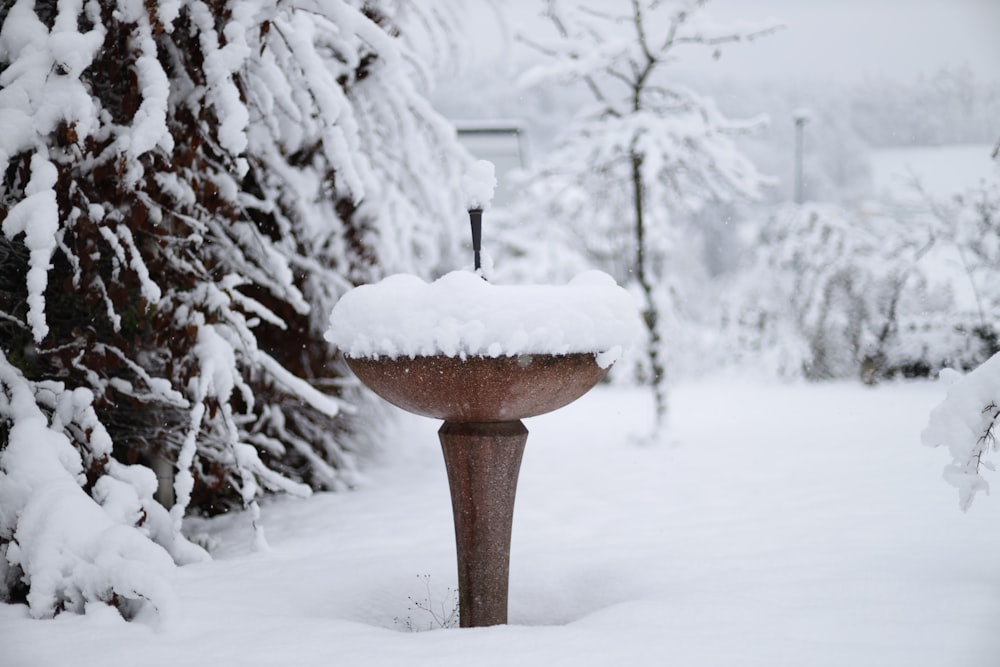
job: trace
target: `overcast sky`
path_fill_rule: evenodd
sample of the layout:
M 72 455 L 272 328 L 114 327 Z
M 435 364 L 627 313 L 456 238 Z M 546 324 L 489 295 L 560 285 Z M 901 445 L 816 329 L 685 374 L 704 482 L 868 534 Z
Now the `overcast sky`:
M 782 71 L 794 76 L 813 76 L 826 79 L 855 80 L 870 75 L 910 79 L 924 73 L 932 73 L 945 65 L 956 66 L 967 65 L 984 79 L 1000 81 L 1000 0 L 713 0 L 708 6 L 717 19 L 774 17 L 785 22 L 789 28 L 747 47 L 730 49 L 716 65 L 719 69 L 778 76 Z
M 681 66 L 705 75 L 768 78 L 802 77 L 851 81 L 879 75 L 910 80 L 946 66 L 970 66 L 982 80 L 1000 81 L 1000 0 L 712 0 L 707 8 L 720 23 L 730 20 L 751 21 L 772 18 L 787 24 L 787 29 L 750 45 L 734 45 L 726 48 L 716 63 L 692 48 Z M 495 71 L 502 59 L 503 40 L 498 34 L 494 12 L 485 11 L 470 33 L 476 66 Z M 538 14 L 539 0 L 496 0 L 514 30 L 537 32 L 542 24 Z M 627 0 L 606 0 L 609 7 L 616 3 L 628 7 Z

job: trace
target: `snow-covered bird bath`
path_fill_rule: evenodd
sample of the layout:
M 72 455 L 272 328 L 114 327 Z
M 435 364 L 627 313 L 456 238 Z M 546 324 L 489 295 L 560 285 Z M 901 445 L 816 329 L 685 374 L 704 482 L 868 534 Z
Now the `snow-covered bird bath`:
M 631 343 L 640 327 L 633 298 L 604 273 L 586 272 L 563 286 L 497 286 L 484 281 L 476 272 L 453 272 L 430 284 L 412 276 L 397 275 L 347 292 L 332 311 L 327 338 L 341 349 L 351 369 L 365 385 L 387 401 L 416 414 L 446 420 L 439 432 L 451 489 L 458 555 L 460 624 L 464 627 L 506 624 L 511 521 L 519 467 L 528 432 L 520 420 L 555 410 L 580 397 L 602 379 L 625 346 Z
M 504 286 L 488 283 L 477 273 L 456 270 L 429 284 L 411 275 L 393 275 L 376 284 L 361 286 L 345 294 L 332 310 L 327 338 L 343 352 L 348 365 L 362 382 L 385 400 L 412 413 L 445 420 L 439 434 L 450 484 L 457 545 L 460 623 L 464 627 L 506 624 L 511 526 L 518 473 L 528 432 L 521 419 L 553 411 L 579 398 L 603 378 L 624 347 L 630 345 L 641 329 L 633 297 L 602 272 L 585 272 L 563 286 Z

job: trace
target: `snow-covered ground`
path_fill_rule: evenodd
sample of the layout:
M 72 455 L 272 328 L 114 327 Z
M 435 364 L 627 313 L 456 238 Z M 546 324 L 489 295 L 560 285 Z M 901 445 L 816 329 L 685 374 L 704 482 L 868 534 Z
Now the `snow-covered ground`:
M 680 386 L 673 395 L 671 440 L 653 446 L 632 442 L 649 422 L 650 400 L 638 391 L 603 386 L 559 413 L 531 419 L 514 521 L 509 627 L 410 632 L 433 624 L 433 618 L 412 603 L 453 606 L 454 552 L 449 496 L 433 421 L 404 416 L 384 458 L 357 492 L 272 501 L 262 507 L 270 549 L 255 553 L 246 515 L 224 517 L 198 526 L 214 549 L 215 561 L 179 568 L 175 582 L 183 613 L 159 626 L 125 622 L 106 606 L 45 621 L 29 620 L 22 606 L 0 605 L 0 664 L 9 667 L 160 665 L 406 665 L 410 667 L 460 665 L 673 665 L 677 666 L 996 667 L 1000 660 L 1000 499 L 982 496 L 967 515 L 958 510 L 956 493 L 940 479 L 947 452 L 920 447 L 920 431 L 945 390 L 934 384 L 899 384 L 869 390 L 853 384 L 785 385 L 719 379 Z

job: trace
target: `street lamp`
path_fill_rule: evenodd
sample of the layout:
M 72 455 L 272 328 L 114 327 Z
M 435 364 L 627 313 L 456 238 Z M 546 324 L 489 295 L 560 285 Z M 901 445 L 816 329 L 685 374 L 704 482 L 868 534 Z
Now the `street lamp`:
M 793 111 L 793 116 L 795 127 L 795 153 L 794 176 L 794 200 L 796 204 L 802 204 L 804 200 L 803 155 L 803 141 L 804 127 L 810 118 L 810 114 L 808 110 L 804 108 L 799 108 Z

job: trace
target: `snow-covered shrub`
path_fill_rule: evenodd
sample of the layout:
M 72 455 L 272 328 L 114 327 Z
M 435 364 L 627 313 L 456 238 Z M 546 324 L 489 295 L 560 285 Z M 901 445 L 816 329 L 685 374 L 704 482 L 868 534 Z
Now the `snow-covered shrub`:
M 720 281 L 723 300 L 721 322 L 731 359 L 748 356 L 774 357 L 772 367 L 814 378 L 859 377 L 869 382 L 892 376 L 929 377 L 946 367 L 969 371 L 1000 350 L 1000 292 L 995 271 L 1000 262 L 1000 172 L 993 177 L 949 199 L 940 201 L 927 195 L 921 207 L 871 204 L 849 207 L 813 202 L 800 206 L 785 206 L 763 219 L 748 245 L 748 262 Z
M 850 209 L 830 204 L 811 203 L 779 209 L 762 227 L 749 266 L 727 278 L 725 326 L 737 346 L 766 356 L 778 354 L 777 366 L 786 374 L 801 373 L 812 379 L 859 377 L 870 383 L 891 375 L 926 376 L 949 365 L 969 369 L 991 354 L 974 323 L 958 316 L 948 286 L 935 283 L 926 258 L 939 244 L 931 225 L 900 221 L 877 207 Z
M 0 599 L 10 599 L 24 593 L 33 617 L 46 617 L 63 610 L 81 612 L 90 600 L 114 604 L 127 618 L 156 611 L 162 620 L 175 612 L 176 605 L 170 585 L 174 561 L 183 564 L 207 558 L 207 554 L 175 533 L 167 510 L 152 498 L 157 486 L 154 474 L 147 467 L 123 465 L 112 458 L 112 441 L 92 408 L 93 394 L 86 388 L 67 390 L 61 382 L 30 382 L 0 354 L 0 430 L 7 445 L 0 451 L 0 584 Z
M 1000 162 L 997 162 L 991 177 L 945 200 L 937 199 L 925 194 L 926 203 L 933 214 L 942 242 L 952 248 L 960 270 L 960 278 L 971 293 L 972 307 L 975 312 L 975 325 L 982 330 L 981 335 L 995 345 L 1000 329 L 1000 285 L 996 279 L 996 270 L 1000 263 Z
M 179 562 L 188 549 L 179 533 L 190 508 L 214 513 L 239 504 L 256 511 L 256 497 L 268 490 L 305 494 L 312 489 L 350 486 L 362 437 L 357 433 L 358 398 L 322 337 L 326 316 L 344 290 L 385 273 L 404 270 L 428 274 L 454 265 L 448 219 L 462 220 L 459 180 L 469 159 L 458 146 L 452 129 L 428 106 L 420 88 L 428 76 L 400 38 L 391 2 L 331 0 L 325 3 L 201 0 L 16 0 L 0 6 L 0 349 L 6 374 L 0 406 L 29 391 L 44 415 L 66 394 L 93 417 L 87 426 L 43 425 L 27 407 L 0 412 L 1 496 L 20 500 L 33 484 L 25 439 L 43 432 L 65 469 L 66 497 L 90 511 L 100 503 L 112 520 L 161 545 Z M 64 599 L 41 593 L 48 579 L 25 554 L 45 551 L 69 524 L 53 519 L 61 504 L 34 505 L 36 513 L 11 511 L 5 502 L 0 544 L 4 597 L 26 595 L 36 616 L 80 607 L 81 601 L 157 597 L 138 583 L 94 586 L 78 578 L 81 568 L 62 566 Z M 98 569 L 117 566 L 90 548 L 98 520 L 85 519 L 66 538 L 67 558 L 91 559 Z M 133 550 L 142 563 L 160 559 L 129 536 L 108 549 Z M 148 468 L 167 469 L 156 496 L 170 508 L 152 504 L 153 478 Z M 26 521 L 35 516 L 39 526 L 52 519 L 50 532 L 33 531 Z

